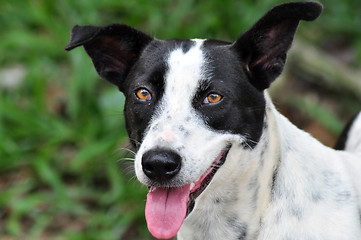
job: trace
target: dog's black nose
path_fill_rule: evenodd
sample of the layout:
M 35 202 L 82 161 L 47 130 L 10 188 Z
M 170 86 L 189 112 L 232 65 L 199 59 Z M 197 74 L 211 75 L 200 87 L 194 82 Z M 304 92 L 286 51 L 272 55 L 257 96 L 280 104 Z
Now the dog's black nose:
M 175 152 L 170 150 L 160 149 L 154 149 L 156 150 L 151 150 L 145 153 L 142 158 L 142 162 L 143 172 L 151 179 L 159 182 L 163 182 L 171 179 L 180 171 L 181 167 L 181 157 Z

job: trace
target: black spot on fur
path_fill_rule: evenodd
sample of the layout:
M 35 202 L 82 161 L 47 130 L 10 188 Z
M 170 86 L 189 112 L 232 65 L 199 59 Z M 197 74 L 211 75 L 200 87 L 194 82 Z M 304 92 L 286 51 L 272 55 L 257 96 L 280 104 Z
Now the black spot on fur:
M 242 240 L 246 239 L 247 235 L 247 229 L 248 231 L 247 226 L 247 224 L 246 226 L 245 224 L 241 226 L 239 230 L 239 233 L 238 240 Z
M 191 133 L 187 130 L 186 129 L 183 125 L 179 125 L 181 126 L 178 126 L 179 133 L 180 131 L 183 135 L 183 137 L 188 137 L 190 134 Z
M 294 217 L 298 220 L 301 220 L 303 216 L 303 210 L 302 208 L 298 206 L 292 205 L 293 206 L 289 206 L 288 211 L 289 214 Z
M 152 126 L 152 130 L 157 131 L 159 128 L 159 124 L 157 123 Z
M 214 199 L 214 203 L 217 204 L 221 203 L 221 199 L 217 197 L 217 198 Z
M 256 207 L 256 206 L 258 199 L 258 195 L 260 186 L 258 181 L 258 177 L 259 173 L 257 171 L 254 175 L 250 180 L 248 184 L 248 190 L 253 193 L 252 194 L 251 202 L 252 206 Z
M 181 146 L 176 148 L 177 152 L 181 152 L 185 149 L 184 145 Z
M 312 202 L 316 203 L 323 200 L 324 198 L 324 197 L 321 192 L 312 192 L 311 194 L 311 198 Z
M 264 121 L 263 128 L 265 130 L 269 129 L 268 128 L 268 122 L 266 121 Z
M 260 168 L 263 168 L 266 157 L 265 157 L 267 149 L 269 144 L 268 140 L 267 139 L 264 143 L 264 145 L 262 147 L 260 157 Z
M 247 232 L 248 228 L 246 224 L 240 223 L 238 218 L 236 216 L 232 216 L 227 219 L 227 225 L 229 225 L 232 229 L 233 231 L 238 233 L 238 240 L 244 240 L 246 238 L 247 234 Z
M 278 173 L 276 169 L 273 173 L 270 185 L 272 192 L 275 188 L 275 185 L 277 177 L 277 173 Z

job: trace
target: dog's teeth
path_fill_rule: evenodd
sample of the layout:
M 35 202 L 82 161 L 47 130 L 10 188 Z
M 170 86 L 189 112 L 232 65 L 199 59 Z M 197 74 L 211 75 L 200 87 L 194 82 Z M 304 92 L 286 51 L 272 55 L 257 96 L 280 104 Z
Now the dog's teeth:
M 190 186 L 190 190 L 192 190 L 195 186 L 196 185 L 192 182 Z

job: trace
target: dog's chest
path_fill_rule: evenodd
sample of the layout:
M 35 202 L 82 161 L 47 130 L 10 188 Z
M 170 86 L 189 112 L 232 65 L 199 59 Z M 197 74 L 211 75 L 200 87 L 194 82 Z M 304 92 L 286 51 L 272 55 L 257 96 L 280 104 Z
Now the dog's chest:
M 232 208 L 236 207 L 236 203 L 226 203 L 218 202 L 210 208 L 206 208 L 198 209 L 191 214 L 185 221 L 178 235 L 178 240 L 195 240 L 202 239 L 215 240 L 219 239 L 236 240 L 246 240 L 248 232 L 248 227 L 238 214 Z M 214 201 L 222 201 L 220 198 Z M 224 204 L 228 204 L 227 208 Z

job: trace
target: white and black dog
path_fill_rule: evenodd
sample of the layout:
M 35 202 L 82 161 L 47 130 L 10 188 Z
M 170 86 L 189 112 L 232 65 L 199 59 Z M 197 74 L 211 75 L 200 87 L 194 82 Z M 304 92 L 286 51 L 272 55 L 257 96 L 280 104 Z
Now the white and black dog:
M 138 180 L 149 187 L 145 212 L 148 228 L 156 238 L 169 239 L 178 233 L 178 239 L 189 240 L 249 240 L 253 239 L 272 240 L 302 240 L 361 239 L 361 113 L 357 116 L 347 128 L 339 145 L 344 151 L 330 149 L 293 125 L 275 109 L 265 89 L 280 75 L 284 66 L 287 53 L 300 20 L 310 21 L 316 19 L 322 11 L 322 5 L 315 2 L 293 2 L 276 6 L 233 43 L 214 40 L 185 39 L 157 40 L 129 26 L 117 24 L 103 27 L 91 26 L 76 26 L 72 29 L 71 40 L 66 49 L 70 50 L 82 45 L 92 60 L 99 75 L 117 86 L 126 98 L 124 113 L 130 141 L 136 150 L 135 169 Z

